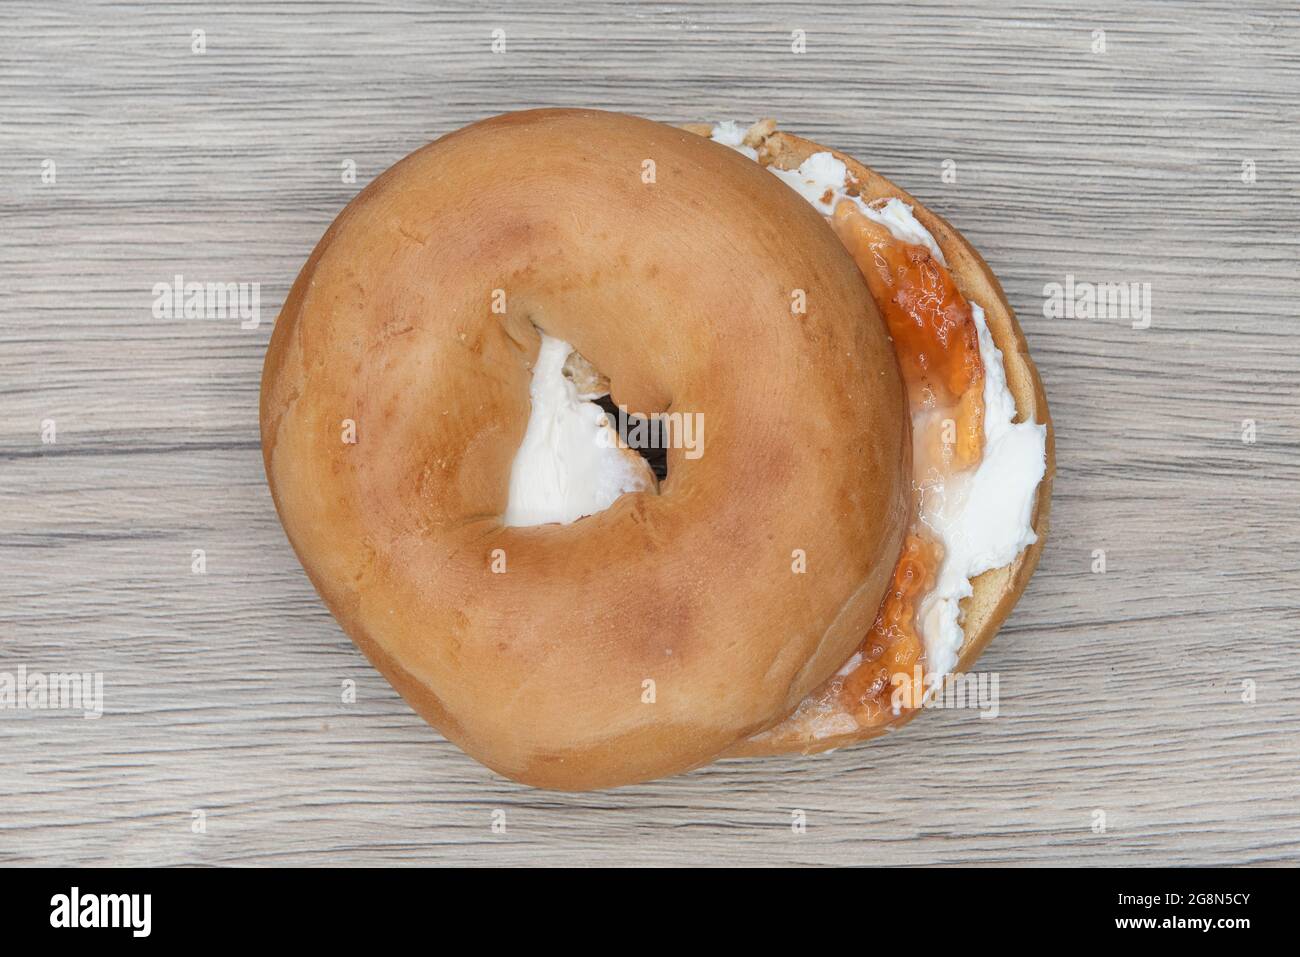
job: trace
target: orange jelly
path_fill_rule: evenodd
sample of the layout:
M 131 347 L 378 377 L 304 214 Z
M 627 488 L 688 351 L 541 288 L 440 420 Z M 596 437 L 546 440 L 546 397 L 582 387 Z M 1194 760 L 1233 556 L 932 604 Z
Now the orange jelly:
M 974 468 L 981 459 L 983 440 L 983 367 L 979 351 L 978 333 L 969 303 L 959 292 L 948 270 L 923 246 L 898 240 L 883 226 L 870 219 L 850 200 L 842 200 L 836 207 L 830 223 L 858 265 L 892 337 L 912 408 L 955 406 L 952 463 L 958 469 Z
M 975 467 L 983 456 L 983 370 L 977 330 L 970 305 L 957 288 L 948 270 L 924 247 L 897 239 L 883 226 L 870 219 L 851 200 L 841 200 L 830 219 L 833 228 L 858 265 L 894 342 L 912 413 L 924 412 L 944 426 L 939 455 L 917 453 L 917 467 L 946 474 Z M 893 716 L 895 700 L 909 708 L 923 699 L 924 647 L 917 626 L 918 602 L 932 589 L 943 555 L 942 547 L 915 519 L 876 619 L 860 651 L 861 663 L 839 681 L 838 696 L 862 728 L 882 724 Z M 920 484 L 914 480 L 913 495 L 919 500 Z
M 840 693 L 861 726 L 865 727 L 886 719 L 893 714 L 893 690 L 905 682 L 916 683 L 916 667 L 922 660 L 923 645 L 916 627 L 916 606 L 921 597 L 933 587 L 942 549 L 937 543 L 913 531 L 908 536 L 885 598 L 861 651 L 862 664 L 843 678 Z M 905 701 L 921 701 L 922 688 L 914 686 Z

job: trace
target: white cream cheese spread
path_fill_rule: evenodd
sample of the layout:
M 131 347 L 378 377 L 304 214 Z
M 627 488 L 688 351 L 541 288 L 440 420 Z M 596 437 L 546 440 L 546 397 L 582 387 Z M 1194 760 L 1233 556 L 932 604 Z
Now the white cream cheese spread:
M 949 673 L 956 664 L 965 637 L 961 622 L 960 601 L 972 594 L 971 580 L 986 571 L 1010 564 L 1023 549 L 1038 540 L 1032 522 L 1036 491 L 1045 473 L 1046 426 L 1031 422 L 1015 423 L 1016 405 L 1007 385 L 1003 355 L 992 340 L 982 307 L 971 302 L 984 372 L 984 441 L 981 463 L 975 468 L 945 476 L 928 467 L 920 446 L 931 441 L 932 430 L 942 426 L 933 413 L 920 411 L 913 415 L 914 442 L 918 449 L 916 483 L 921 490 L 921 520 L 943 546 L 944 554 L 934 587 L 918 605 L 918 628 L 925 648 L 926 670 L 931 680 Z M 939 262 L 947 264 L 934 238 L 915 217 L 910 206 L 894 197 L 875 207 L 847 194 L 848 167 L 828 151 L 810 155 L 796 171 L 766 168 L 810 202 L 822 214 L 829 217 L 840 200 L 849 199 L 870 219 L 886 227 L 896 239 L 926 247 Z M 710 138 L 757 161 L 757 152 L 743 143 L 747 127 L 734 122 L 716 124 Z M 856 654 L 838 674 L 847 674 L 862 660 Z
M 621 446 L 604 410 L 592 400 L 604 393 L 583 394 L 573 380 L 565 375 L 565 363 L 574 351 L 568 342 L 543 334 L 530 386 L 531 411 L 523 440 L 512 464 L 507 507 L 503 521 L 506 526 L 529 526 L 551 523 L 565 524 L 606 509 L 623 494 L 654 488 L 655 479 L 647 464 L 636 452 Z
M 1007 385 L 1002 353 L 993 342 L 981 306 L 971 303 L 984 371 L 984 445 L 980 464 L 973 470 L 960 471 L 936 481 L 937 476 L 917 476 L 921 492 L 921 520 L 943 545 L 944 553 L 934 588 L 922 598 L 918 608 L 918 628 L 923 638 L 929 674 L 943 676 L 954 668 L 965 637 L 960 622 L 960 601 L 972 594 L 971 580 L 986 571 L 1010 564 L 1022 550 L 1038 540 L 1032 524 L 1036 490 L 1045 473 L 1046 426 L 1031 422 L 1015 422 L 1016 406 Z M 913 420 L 914 438 L 941 424 L 924 422 L 925 413 L 918 413 Z
M 797 170 L 783 170 L 771 165 L 766 168 L 801 195 L 823 215 L 829 217 L 841 200 L 847 199 L 853 202 L 866 217 L 887 228 L 897 239 L 926 247 L 939 262 L 946 266 L 946 261 L 941 250 L 929 232 L 916 219 L 910 206 L 896 198 L 890 198 L 877 208 L 846 192 L 848 172 L 845 164 L 828 151 L 810 155 Z M 743 145 L 744 128 L 735 123 L 715 125 L 713 139 L 757 161 L 757 154 L 752 148 Z M 741 130 L 738 138 L 735 133 L 736 128 Z M 727 126 L 720 136 L 718 130 Z
M 711 138 L 715 141 L 727 146 L 741 153 L 751 159 L 757 161 L 757 152 L 743 143 L 748 127 L 734 121 L 723 121 L 713 127 Z

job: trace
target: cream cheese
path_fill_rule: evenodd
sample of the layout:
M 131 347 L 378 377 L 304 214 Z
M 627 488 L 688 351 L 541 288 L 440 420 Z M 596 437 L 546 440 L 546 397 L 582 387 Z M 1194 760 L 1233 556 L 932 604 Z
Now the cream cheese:
M 1022 550 L 1038 540 L 1032 524 L 1036 490 L 1045 473 L 1046 426 L 1034 422 L 1014 422 L 1017 413 L 1014 399 L 1007 387 L 1004 360 L 988 329 L 983 308 L 971 302 L 984 370 L 984 442 L 981 462 L 975 469 L 956 472 L 945 481 L 927 483 L 921 476 L 921 520 L 943 544 L 944 553 L 934 588 L 922 598 L 918 608 L 918 626 L 924 642 L 928 674 L 941 677 L 954 669 L 965 637 L 961 626 L 960 601 L 973 593 L 970 580 L 989 570 L 1011 564 Z M 914 417 L 914 442 L 939 423 L 925 423 L 923 412 Z
M 746 127 L 734 121 L 723 121 L 714 126 L 711 136 L 713 140 L 729 147 L 752 160 L 757 160 L 757 152 L 753 149 L 744 145 L 743 140 L 747 131 Z
M 983 308 L 971 302 L 984 370 L 984 443 L 981 462 L 975 469 L 944 476 L 923 464 L 931 458 L 922 450 L 933 442 L 933 430 L 943 426 L 935 414 L 923 410 L 912 417 L 922 521 L 942 544 L 945 553 L 933 588 L 918 605 L 918 627 L 924 644 L 928 682 L 935 683 L 954 668 L 965 639 L 959 602 L 973 593 L 971 580 L 986 571 L 1007 565 L 1038 538 L 1031 524 L 1036 493 L 1046 468 L 1046 426 L 1031 422 L 1016 423 L 1016 404 L 1007 386 L 1004 360 L 988 329 Z M 797 170 L 786 171 L 770 166 L 766 168 L 810 202 L 822 214 L 829 217 L 842 199 L 852 200 L 867 217 L 885 227 L 899 240 L 924 246 L 942 264 L 947 265 L 935 239 L 915 217 L 911 207 L 895 197 L 872 206 L 847 193 L 848 167 L 828 151 L 810 155 Z M 715 125 L 711 138 L 757 160 L 756 151 L 743 145 L 745 127 L 734 122 Z M 838 673 L 845 676 L 861 659 L 856 655 Z
M 525 434 L 512 464 L 507 507 L 503 520 L 506 526 L 530 526 L 551 523 L 567 524 L 607 508 L 623 494 L 655 488 L 654 475 L 637 453 L 621 445 L 603 409 L 592 401 L 603 393 L 582 393 L 564 372 L 566 361 L 574 351 L 566 341 L 543 334 L 530 386 L 531 411 Z
M 771 165 L 766 168 L 801 195 L 823 215 L 829 217 L 841 200 L 847 199 L 854 203 L 866 217 L 887 228 L 897 239 L 926 247 L 939 262 L 946 266 L 946 261 L 941 250 L 929 232 L 915 217 L 911 207 L 898 198 L 890 198 L 877 206 L 869 204 L 847 193 L 848 173 L 846 164 L 829 152 L 812 153 L 796 170 L 783 170 Z M 741 124 L 729 122 L 715 125 L 711 138 L 757 161 L 757 152 L 742 144 L 746 130 Z

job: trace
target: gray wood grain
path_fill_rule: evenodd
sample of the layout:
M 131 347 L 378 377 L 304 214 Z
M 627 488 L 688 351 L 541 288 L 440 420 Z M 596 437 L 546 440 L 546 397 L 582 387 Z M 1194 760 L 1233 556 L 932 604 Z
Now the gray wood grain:
M 1300 21 L 1291 2 L 1115 4 L 889 3 L 565 3 L 548 10 L 476 3 L 264 2 L 217 12 L 198 4 L 39 3 L 7 2 L 0 34 L 0 670 L 103 671 L 105 716 L 0 710 L 0 862 L 152 864 L 575 863 L 1296 863 L 1300 858 L 1300 545 L 1300 412 L 1296 304 L 1300 296 Z M 274 314 L 306 254 L 334 215 L 367 180 L 427 140 L 490 113 L 539 105 L 592 105 L 677 121 L 768 116 L 875 165 L 960 226 L 1001 276 L 1045 378 L 1059 437 L 1053 532 L 1038 575 L 982 665 L 1001 674 L 1002 717 L 933 712 L 883 741 L 810 759 L 728 761 L 671 781 L 578 797 L 537 792 L 500 780 L 441 739 L 373 672 L 318 602 L 281 533 L 263 478 L 257 431 L 258 374 Z M 263 324 L 252 331 L 231 320 L 154 320 L 151 288 L 178 273 L 193 281 L 261 282 Z M 1043 285 L 1066 278 L 1151 283 L 1153 323 L 1043 318 Z M 191 550 L 206 550 L 207 574 L 191 574 Z M 789 52 L 793 29 L 807 31 L 807 53 Z M 506 53 L 490 52 L 492 29 L 506 30 Z M 343 680 L 357 682 L 357 703 L 340 703 Z M 807 833 L 792 833 L 791 810 L 806 811 Z M 41 423 L 51 418 L 58 442 L 41 444 Z M 193 30 L 205 30 L 206 53 L 191 53 Z M 346 159 L 356 161 L 357 184 L 340 181 Z M 957 183 L 939 179 L 946 159 L 957 162 Z M 1107 572 L 1093 573 L 1093 550 L 1105 549 Z M 56 183 L 41 182 L 44 160 L 56 162 Z M 193 811 L 206 812 L 206 833 L 192 833 Z M 1242 442 L 1242 421 L 1256 422 L 1256 442 Z

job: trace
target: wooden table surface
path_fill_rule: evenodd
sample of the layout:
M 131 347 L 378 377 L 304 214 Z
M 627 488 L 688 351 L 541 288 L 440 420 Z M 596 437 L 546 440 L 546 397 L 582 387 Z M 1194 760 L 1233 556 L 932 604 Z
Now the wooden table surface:
M 8 2 L 0 35 L 0 396 L 0 672 L 103 672 L 105 713 L 0 710 L 0 862 L 140 864 L 645 864 L 1296 863 L 1300 858 L 1300 535 L 1300 366 L 1295 305 L 1300 296 L 1300 19 L 1292 3 L 956 3 L 563 3 L 548 11 L 477 3 L 260 3 L 216 13 L 196 4 L 42 3 Z M 593 105 L 674 121 L 775 116 L 788 128 L 849 151 L 904 185 L 964 230 L 1002 279 L 1042 371 L 1057 427 L 1058 466 L 1051 537 L 1038 574 L 980 667 L 1000 674 L 1001 717 L 980 721 L 972 711 L 931 712 L 888 739 L 814 758 L 727 761 L 676 779 L 590 795 L 549 794 L 510 784 L 473 762 L 424 724 L 366 662 L 319 602 L 285 540 L 264 481 L 257 425 L 259 370 L 276 311 L 310 247 L 351 196 L 392 162 L 430 139 L 488 114 L 541 105 Z M 156 319 L 153 287 L 181 274 L 190 282 L 260 282 L 262 322 L 251 330 L 235 319 Z M 1150 283 L 1151 321 L 1044 317 L 1045 285 L 1074 281 Z

